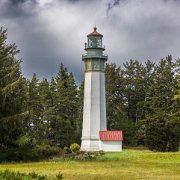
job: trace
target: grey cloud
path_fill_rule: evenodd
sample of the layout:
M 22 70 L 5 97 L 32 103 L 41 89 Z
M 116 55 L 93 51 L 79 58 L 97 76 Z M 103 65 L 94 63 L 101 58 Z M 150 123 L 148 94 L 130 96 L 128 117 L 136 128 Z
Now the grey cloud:
M 113 0 L 113 1 L 108 3 L 107 6 L 107 11 L 106 9 L 107 15 L 111 9 L 116 6 L 120 4 L 120 0 Z M 122 1 L 123 0 L 121 0 L 121 1 Z
M 70 0 L 37 0 L 17 1 L 12 10 L 16 15 L 11 14 L 10 9 L 4 8 L 2 15 L 2 4 L 6 7 L 14 5 L 6 0 L 0 0 L 0 26 L 8 27 L 8 38 L 9 42 L 15 42 L 21 51 L 19 56 L 23 61 L 22 66 L 23 74 L 30 79 L 33 73 L 37 73 L 39 79 L 44 77 L 49 79 L 57 73 L 61 62 L 75 75 L 77 82 L 81 82 L 83 78 L 83 63 L 80 56 L 84 53 L 84 43 L 86 40 L 86 35 L 91 32 L 94 25 L 96 24 L 99 32 L 104 35 L 104 42 L 107 50 L 105 51 L 109 56 L 109 62 L 113 62 L 119 65 L 130 59 L 137 59 L 143 62 L 148 59 L 155 61 L 170 54 L 174 57 L 180 57 L 179 47 L 180 49 L 180 2 L 173 0 L 152 0 L 148 1 L 140 0 L 122 0 L 118 1 L 110 0 L 95 0 L 91 1 L 77 0 L 74 1 Z M 111 5 L 107 17 L 107 6 L 109 2 Z
M 5 18 L 11 18 L 24 17 L 24 18 L 28 16 L 33 14 L 34 13 L 34 9 L 37 4 L 36 0 L 8 0 L 4 1 L 2 0 L 2 2 L 0 2 L 0 18 L 4 17 Z

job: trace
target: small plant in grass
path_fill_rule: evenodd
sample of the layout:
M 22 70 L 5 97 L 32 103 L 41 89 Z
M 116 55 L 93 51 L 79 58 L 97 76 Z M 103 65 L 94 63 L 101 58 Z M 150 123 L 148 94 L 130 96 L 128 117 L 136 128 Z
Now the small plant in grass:
M 39 175 L 34 172 L 30 173 L 29 172 L 29 176 L 30 176 L 34 179 L 38 177 L 38 176 Z
M 27 174 L 26 173 L 14 172 L 7 170 L 3 171 L 0 171 L 0 179 L 3 180 L 27 180 L 25 179 L 30 180 L 30 179 L 35 180 L 46 180 L 47 178 L 47 176 L 43 175 L 39 175 L 34 172 Z
M 60 171 L 56 176 L 56 177 L 58 180 L 63 179 L 63 175 Z
M 80 146 L 78 144 L 74 143 L 70 145 L 70 148 L 71 152 L 76 153 L 80 150 Z

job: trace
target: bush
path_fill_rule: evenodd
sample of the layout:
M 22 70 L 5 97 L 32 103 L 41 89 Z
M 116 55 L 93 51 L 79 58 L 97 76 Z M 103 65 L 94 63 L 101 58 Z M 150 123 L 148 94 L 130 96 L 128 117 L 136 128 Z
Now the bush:
M 45 158 L 50 158 L 55 155 L 57 155 L 61 152 L 61 148 L 47 145 L 38 145 L 35 147 L 31 147 L 25 146 L 19 147 L 15 147 L 0 149 L 0 162 L 4 162 L 19 161 L 37 161 L 41 160 Z
M 53 146 L 47 145 L 40 145 L 38 146 L 37 147 L 37 151 L 38 155 L 40 155 L 42 157 L 46 158 L 51 157 L 60 153 L 61 152 L 61 148 Z
M 70 148 L 71 152 L 76 153 L 80 150 L 80 146 L 78 144 L 74 143 L 70 145 Z
M 68 147 L 64 147 L 63 152 L 64 150 L 64 154 L 70 154 L 71 152 L 70 148 Z
M 12 147 L 10 148 L 1 149 L 0 152 L 0 162 L 4 162 L 17 161 L 37 161 L 41 159 L 42 157 L 39 156 L 36 149 L 25 147 L 18 147 L 20 148 L 14 147 Z
M 27 179 L 40 180 L 46 180 L 47 178 L 47 176 L 43 175 L 39 175 L 34 172 L 27 174 L 26 173 L 14 172 L 7 170 L 3 171 L 0 171 L 0 179 L 3 180 L 8 180 L 6 179 L 11 180 L 23 180 Z

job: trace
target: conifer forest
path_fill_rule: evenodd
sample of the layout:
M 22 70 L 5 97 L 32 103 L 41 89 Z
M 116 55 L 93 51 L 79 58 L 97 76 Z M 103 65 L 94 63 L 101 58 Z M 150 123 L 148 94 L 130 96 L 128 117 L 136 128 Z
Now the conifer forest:
M 79 87 L 75 81 L 73 74 L 63 64 L 59 64 L 59 72 L 49 80 L 45 79 L 39 80 L 35 73 L 31 79 L 27 79 L 22 75 L 21 68 L 21 61 L 17 57 L 19 51 L 15 44 L 11 44 L 7 43 L 7 30 L 1 27 L 0 32 L 0 161 L 7 160 L 20 160 L 24 158 L 37 158 L 41 156 L 49 156 L 49 153 L 56 153 L 60 148 L 68 147 L 73 143 L 81 143 L 83 104 L 83 81 Z M 105 74 L 106 82 L 106 102 L 107 124 L 109 130 L 123 130 L 124 135 L 123 146 L 144 146 L 155 151 L 178 151 L 180 140 L 180 59 L 175 59 L 170 55 L 163 59 L 159 59 L 158 64 L 148 60 L 143 64 L 137 60 L 132 60 L 126 61 L 121 67 L 114 64 L 106 64 Z M 52 149 L 47 154 L 43 153 L 43 149 Z

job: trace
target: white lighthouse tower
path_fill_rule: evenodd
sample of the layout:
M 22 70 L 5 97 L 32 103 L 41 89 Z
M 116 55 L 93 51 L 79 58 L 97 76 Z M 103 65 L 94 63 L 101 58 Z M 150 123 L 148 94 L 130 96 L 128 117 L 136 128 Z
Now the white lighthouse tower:
M 99 131 L 103 130 L 105 131 L 107 130 L 106 123 L 106 111 L 105 88 L 105 72 L 104 74 L 105 66 L 105 61 L 107 61 L 107 55 L 104 55 L 103 52 L 105 49 L 102 45 L 102 41 L 103 35 L 99 34 L 97 31 L 96 27 L 94 27 L 94 31 L 91 33 L 87 35 L 87 43 L 85 43 L 85 49 L 87 53 L 82 56 L 82 60 L 84 61 L 85 65 L 85 70 L 84 93 L 84 99 L 83 120 L 82 141 L 81 146 L 81 150 L 86 151 L 98 151 L 100 150 L 99 141 Z
M 87 43 L 85 43 L 85 49 L 87 53 L 82 56 L 82 60 L 84 61 L 85 65 L 85 70 L 84 93 L 84 102 L 83 117 L 82 138 L 81 147 L 81 151 L 101 151 L 99 150 L 115 152 L 122 151 L 122 131 L 107 131 L 106 114 L 106 110 L 105 87 L 105 63 L 108 59 L 107 55 L 104 55 L 103 52 L 106 49 L 102 45 L 102 41 L 103 35 L 98 33 L 96 27 L 94 27 L 94 31 L 87 35 Z

